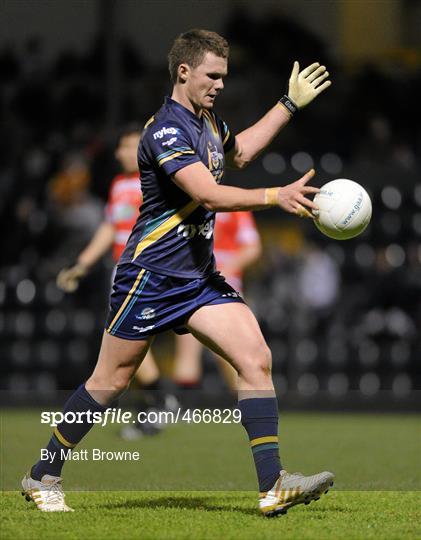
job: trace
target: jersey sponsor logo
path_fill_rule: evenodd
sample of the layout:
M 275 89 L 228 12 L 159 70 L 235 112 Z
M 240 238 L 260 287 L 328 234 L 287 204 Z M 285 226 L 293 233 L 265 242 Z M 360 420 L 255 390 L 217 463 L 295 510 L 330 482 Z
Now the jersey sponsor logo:
M 162 146 L 168 146 L 172 145 L 176 140 L 177 142 L 177 137 L 173 137 L 167 141 L 162 142 Z
M 154 328 L 155 326 L 156 325 L 151 325 L 143 327 L 139 327 L 135 325 L 135 326 L 132 327 L 133 330 L 137 330 L 139 333 L 148 331 Z
M 153 138 L 154 140 L 161 139 L 166 135 L 175 135 L 178 133 L 178 129 L 173 127 L 168 128 L 164 126 L 159 130 L 153 133 Z
M 208 240 L 212 238 L 213 233 L 214 229 L 214 220 L 210 220 L 198 225 L 194 224 L 180 224 L 177 230 L 177 235 L 180 236 L 191 239 L 198 235 L 200 235 L 204 237 Z
M 156 315 L 155 309 L 154 309 L 150 307 L 147 307 L 143 309 L 140 315 L 135 315 L 135 318 L 140 320 L 151 319 L 155 317 Z

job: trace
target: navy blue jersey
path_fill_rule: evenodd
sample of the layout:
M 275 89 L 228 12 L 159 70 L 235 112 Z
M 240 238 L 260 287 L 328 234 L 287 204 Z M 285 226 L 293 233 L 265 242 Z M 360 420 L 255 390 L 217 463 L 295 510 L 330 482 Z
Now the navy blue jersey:
M 179 170 L 191 164 L 201 161 L 211 172 L 216 182 L 220 183 L 224 174 L 224 153 L 228 152 L 234 145 L 235 140 L 225 123 L 217 118 L 213 112 L 204 110 L 200 118 L 195 115 L 179 103 L 167 97 L 162 107 L 146 124 L 138 152 L 138 159 L 142 182 L 143 202 L 140 215 L 134 227 L 120 262 L 125 263 L 129 262 L 157 273 L 170 276 L 192 278 L 202 278 L 216 271 L 213 253 L 213 228 L 215 215 L 194 201 L 172 181 L 171 176 Z

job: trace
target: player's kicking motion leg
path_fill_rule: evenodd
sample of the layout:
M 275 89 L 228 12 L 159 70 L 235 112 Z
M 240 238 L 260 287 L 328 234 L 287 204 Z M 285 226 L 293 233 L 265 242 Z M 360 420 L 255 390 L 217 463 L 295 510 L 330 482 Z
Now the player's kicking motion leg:
M 243 424 L 248 434 L 255 464 L 259 485 L 260 496 L 259 505 L 262 512 L 268 517 L 285 513 L 290 507 L 300 503 L 307 503 L 317 499 L 333 485 L 334 475 L 328 471 L 307 477 L 297 473 L 291 475 L 284 470 L 280 462 L 278 440 L 278 406 L 271 376 L 271 352 L 266 344 L 254 315 L 246 305 L 237 303 L 201 307 L 191 316 L 187 326 L 194 335 L 212 350 L 219 354 L 232 364 L 238 373 L 239 406 Z
M 244 189 L 220 185 L 224 175 L 225 161 L 233 167 L 242 168 L 255 158 L 288 122 L 296 110 L 308 104 L 329 85 L 326 68 L 315 63 L 300 72 L 298 62 L 294 63 L 287 94 L 254 125 L 234 137 L 225 123 L 212 111 L 215 98 L 223 88 L 223 80 L 227 73 L 228 44 L 220 35 L 203 30 L 193 30 L 179 36 L 175 41 L 169 55 L 169 68 L 174 85 L 172 95 L 146 125 L 138 154 L 144 198 L 143 211 L 135 225 L 119 264 L 111 297 L 111 307 L 97 365 L 91 377 L 65 403 L 64 411 L 103 412 L 110 403 L 125 390 L 146 353 L 154 335 L 163 331 L 188 326 L 195 335 L 233 365 L 239 373 L 242 420 L 250 438 L 261 493 L 260 508 L 267 516 L 285 512 L 290 506 L 316 499 L 334 481 L 331 472 L 313 476 L 289 475 L 280 466 L 277 437 L 278 412 L 270 372 L 270 354 L 254 317 L 239 296 L 215 270 L 212 239 L 215 211 L 257 210 L 276 206 L 289 213 L 311 217 L 310 211 L 318 208 L 305 195 L 317 193 L 318 189 L 306 185 L 315 172 L 311 171 L 295 182 L 278 188 Z M 88 422 L 70 424 L 64 420 L 56 428 L 47 448 L 55 457 L 48 462 L 40 461 L 33 466 L 22 482 L 24 494 L 45 511 L 69 511 L 61 487 L 62 450 L 73 449 L 93 426 Z

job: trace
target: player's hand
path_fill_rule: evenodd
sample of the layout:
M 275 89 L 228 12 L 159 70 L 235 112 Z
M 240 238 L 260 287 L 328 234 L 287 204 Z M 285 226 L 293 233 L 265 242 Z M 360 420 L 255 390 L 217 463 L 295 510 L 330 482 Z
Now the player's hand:
M 313 168 L 297 181 L 280 188 L 278 191 L 278 203 L 281 208 L 287 212 L 303 217 L 314 219 L 314 217 L 318 215 L 318 206 L 311 200 L 304 195 L 319 193 L 320 189 L 315 187 L 306 185 L 309 180 L 313 177 L 315 173 L 314 169 Z
M 293 102 L 300 109 L 306 106 L 322 92 L 331 85 L 331 81 L 326 80 L 329 75 L 326 67 L 318 63 L 314 63 L 304 69 L 300 72 L 299 62 L 295 60 L 289 81 L 288 96 Z
M 88 269 L 84 266 L 80 264 L 75 264 L 74 266 L 61 270 L 57 276 L 56 281 L 57 287 L 65 292 L 70 293 L 75 292 L 79 286 L 80 279 L 84 277 L 87 273 Z

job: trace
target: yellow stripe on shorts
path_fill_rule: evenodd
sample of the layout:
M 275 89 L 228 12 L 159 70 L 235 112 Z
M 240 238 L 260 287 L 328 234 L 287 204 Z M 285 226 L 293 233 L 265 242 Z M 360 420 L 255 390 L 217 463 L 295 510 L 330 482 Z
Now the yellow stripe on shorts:
M 113 320 L 109 326 L 107 330 L 107 332 L 111 332 L 111 330 L 114 325 L 127 305 L 136 289 L 142 277 L 145 272 L 145 268 L 142 268 L 139 273 L 130 291 L 126 297 L 123 303 L 120 307 L 118 311 Z

